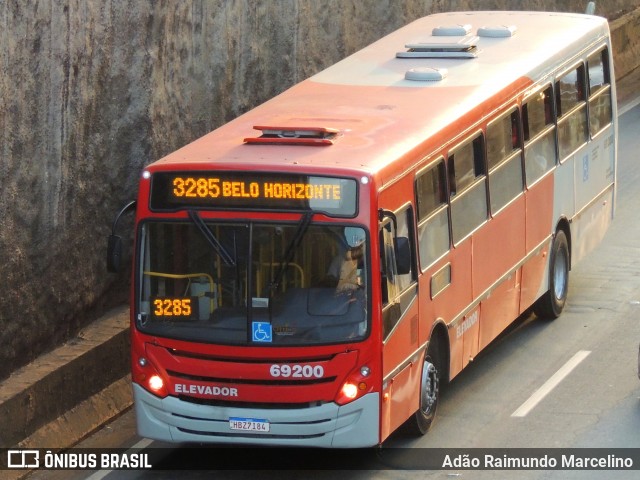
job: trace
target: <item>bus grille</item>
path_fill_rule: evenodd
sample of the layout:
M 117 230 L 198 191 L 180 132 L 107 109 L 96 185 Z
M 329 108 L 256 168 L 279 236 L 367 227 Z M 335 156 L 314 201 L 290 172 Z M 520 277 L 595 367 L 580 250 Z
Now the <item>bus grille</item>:
M 325 436 L 327 433 L 322 433 L 303 435 L 285 435 L 263 434 L 239 433 L 208 432 L 198 431 L 182 428 L 178 428 L 181 432 L 210 437 L 231 437 L 236 438 L 241 437 L 245 438 L 266 439 L 288 439 L 297 440 L 317 438 Z
M 283 380 L 267 379 L 235 379 L 214 377 L 200 376 L 183 373 L 170 370 L 166 370 L 170 376 L 186 380 L 221 383 L 231 383 L 236 384 L 278 386 L 278 385 L 289 386 L 301 386 L 316 385 L 326 383 L 331 383 L 335 381 L 337 377 L 333 376 L 329 377 L 308 379 Z
M 183 395 L 178 396 L 178 398 L 183 401 L 195 404 L 219 407 L 231 407 L 261 409 L 302 409 L 318 407 L 327 402 L 320 401 L 296 403 L 277 403 L 255 402 L 248 402 L 230 401 L 214 399 L 208 399 Z

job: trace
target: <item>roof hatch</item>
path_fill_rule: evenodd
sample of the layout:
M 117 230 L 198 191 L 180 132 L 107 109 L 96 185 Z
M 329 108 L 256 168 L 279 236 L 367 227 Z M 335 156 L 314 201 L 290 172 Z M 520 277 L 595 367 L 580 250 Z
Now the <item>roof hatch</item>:
M 432 29 L 432 36 L 464 36 L 470 33 L 472 26 L 469 24 L 459 24 L 455 25 L 445 25 L 436 27 Z
M 405 74 L 405 80 L 432 82 L 441 81 L 447 76 L 448 70 L 443 68 L 422 67 L 424 68 L 413 68 L 408 70 Z
M 477 33 L 479 37 L 500 38 L 512 37 L 515 33 L 517 31 L 517 27 L 514 25 L 499 25 L 497 26 L 485 26 L 478 28 Z
M 408 51 L 395 53 L 397 58 L 475 58 L 477 55 L 477 36 L 466 36 L 461 38 L 457 41 L 453 41 L 445 36 L 439 35 L 424 43 L 414 43 L 405 45 Z
M 334 128 L 318 127 L 293 127 L 271 126 L 254 126 L 253 128 L 262 132 L 262 135 L 258 137 L 250 137 L 243 139 L 246 144 L 269 144 L 292 145 L 323 146 L 333 145 L 333 140 L 340 131 Z

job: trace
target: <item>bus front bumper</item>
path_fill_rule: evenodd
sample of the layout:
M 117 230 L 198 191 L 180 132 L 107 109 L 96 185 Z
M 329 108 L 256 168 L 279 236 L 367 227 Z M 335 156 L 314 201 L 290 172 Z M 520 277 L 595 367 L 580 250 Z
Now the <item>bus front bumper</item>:
M 275 409 L 243 408 L 194 404 L 171 396 L 162 399 L 155 396 L 134 383 L 133 388 L 138 434 L 147 438 L 171 442 L 185 442 L 290 446 L 302 446 L 336 448 L 351 448 L 370 447 L 379 444 L 379 393 L 372 393 L 341 407 L 332 402 L 310 408 Z M 230 429 L 230 418 L 261 419 L 269 422 L 269 432 L 246 432 Z

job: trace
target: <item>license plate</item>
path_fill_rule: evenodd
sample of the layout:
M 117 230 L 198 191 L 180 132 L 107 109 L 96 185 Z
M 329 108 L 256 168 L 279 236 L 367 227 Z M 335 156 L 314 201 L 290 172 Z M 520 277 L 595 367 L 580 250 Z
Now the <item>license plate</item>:
M 230 417 L 229 420 L 229 426 L 231 430 L 241 431 L 262 432 L 270 432 L 270 423 L 265 419 L 246 418 Z

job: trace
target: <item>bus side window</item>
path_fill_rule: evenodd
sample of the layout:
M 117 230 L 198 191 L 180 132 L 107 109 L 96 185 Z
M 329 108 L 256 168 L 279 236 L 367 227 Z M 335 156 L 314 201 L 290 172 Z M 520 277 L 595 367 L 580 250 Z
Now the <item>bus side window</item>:
M 486 181 L 485 169 L 483 139 L 482 133 L 477 136 L 454 148 L 449 154 L 448 163 L 451 198 L 451 216 L 453 239 L 455 245 L 487 220 L 488 211 L 485 179 Z
M 428 167 L 416 175 L 415 187 L 418 223 L 418 237 L 420 265 L 423 271 L 449 250 L 450 245 L 448 204 L 447 199 L 446 172 L 443 158 L 441 156 L 437 161 L 435 166 Z
M 585 91 L 585 69 L 583 64 L 566 73 L 556 81 L 556 109 L 558 117 L 558 137 L 559 157 L 561 162 L 587 141 L 588 136 L 587 123 L 587 113 Z
M 610 124 L 612 119 L 611 92 L 609 65 L 609 56 L 608 49 L 605 48 L 600 51 L 589 56 L 587 60 L 588 70 L 589 104 L 589 127 L 592 138 L 600 131 Z
M 397 232 L 394 232 L 393 223 L 390 219 L 385 222 L 380 230 L 380 234 L 383 302 L 385 304 L 391 302 L 415 281 L 416 277 L 413 267 L 413 249 L 410 244 L 413 240 L 411 229 L 413 218 L 411 207 L 396 214 L 397 224 Z M 396 252 L 404 257 L 396 259 Z M 408 267 L 408 271 L 401 271 Z
M 491 210 L 494 214 L 523 191 L 523 182 L 521 152 L 521 139 L 519 115 L 517 108 L 513 108 L 510 112 L 488 124 L 486 131 L 487 153 L 487 160 L 489 171 L 489 185 Z
M 397 268 L 397 285 L 399 289 L 399 293 L 403 291 L 416 281 L 416 275 L 414 271 L 414 250 L 411 245 L 414 241 L 413 228 L 414 223 L 413 216 L 413 209 L 408 207 L 397 214 L 397 236 L 395 240 L 396 244 L 396 250 L 402 258 L 397 259 L 397 265 L 402 265 L 402 268 Z
M 529 187 L 555 166 L 556 160 L 555 125 L 553 111 L 553 98 L 552 89 L 550 85 L 525 99 L 522 109 L 523 130 L 526 183 Z
M 405 308 L 411 304 L 412 297 L 416 295 L 415 288 L 417 277 L 414 269 L 413 226 L 413 211 L 411 206 L 395 213 L 397 224 L 397 232 L 394 232 L 394 225 L 390 218 L 386 219 L 380 228 L 382 297 L 383 309 L 384 337 L 386 337 L 401 318 Z M 410 294 L 410 287 L 414 286 L 414 293 Z M 398 259 L 396 254 L 403 257 Z
M 389 304 L 391 299 L 395 298 L 396 294 L 395 282 L 396 270 L 395 254 L 393 248 L 393 241 L 392 226 L 391 222 L 387 222 L 380 230 L 380 243 L 381 249 L 380 254 L 381 276 L 382 298 L 383 305 Z

